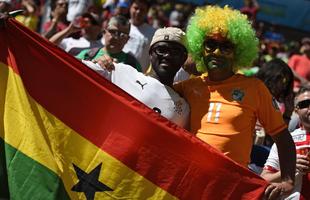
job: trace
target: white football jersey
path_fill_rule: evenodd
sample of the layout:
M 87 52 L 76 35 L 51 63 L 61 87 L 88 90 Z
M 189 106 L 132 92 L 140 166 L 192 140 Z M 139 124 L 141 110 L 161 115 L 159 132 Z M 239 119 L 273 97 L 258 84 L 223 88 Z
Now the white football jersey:
M 116 69 L 110 72 L 109 72 L 98 65 L 89 61 L 83 61 L 83 63 L 103 76 L 125 91 L 135 98 L 149 107 L 171 121 L 182 127 L 186 127 L 188 125 L 189 115 L 189 106 L 186 101 L 182 98 L 171 88 L 163 84 L 156 79 L 139 72 L 131 66 L 121 63 L 114 63 Z

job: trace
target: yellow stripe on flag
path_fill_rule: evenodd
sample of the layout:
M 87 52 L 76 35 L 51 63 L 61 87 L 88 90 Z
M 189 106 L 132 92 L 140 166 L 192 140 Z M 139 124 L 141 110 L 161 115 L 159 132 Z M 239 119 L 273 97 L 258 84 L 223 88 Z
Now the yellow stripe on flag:
M 4 128 L 0 130 L 0 136 L 4 141 L 57 174 L 63 181 L 70 198 L 75 199 L 85 199 L 84 193 L 71 191 L 72 187 L 79 182 L 73 166 L 73 164 L 88 173 L 102 163 L 99 179 L 99 181 L 111 188 L 113 191 L 96 192 L 96 199 L 175 199 L 177 198 L 155 185 L 134 171 L 130 169 L 118 160 L 106 153 L 71 129 L 54 116 L 48 112 L 33 99 L 28 95 L 22 83 L 21 77 L 12 70 L 13 69 L 0 62 L 0 89 L 4 89 L 0 94 L 0 117 L 3 113 Z M 84 120 L 77 112 L 76 116 Z M 47 96 L 49 91 L 46 91 Z

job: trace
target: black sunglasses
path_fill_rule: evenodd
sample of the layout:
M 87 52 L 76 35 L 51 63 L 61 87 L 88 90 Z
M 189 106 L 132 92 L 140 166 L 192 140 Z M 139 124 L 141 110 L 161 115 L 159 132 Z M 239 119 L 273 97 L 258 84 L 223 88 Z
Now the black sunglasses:
M 127 33 L 126 33 L 116 30 L 112 30 L 106 29 L 106 31 L 110 33 L 113 37 L 122 38 L 126 38 L 130 35 Z
M 297 103 L 297 108 L 300 109 L 308 108 L 310 104 L 310 99 L 306 99 L 308 100 L 304 100 Z
M 152 48 L 153 52 L 154 52 L 159 56 L 163 56 L 168 55 L 172 57 L 178 57 L 182 55 L 182 54 L 186 52 L 183 49 L 174 47 L 160 46 L 156 46 Z
M 234 50 L 234 46 L 231 42 L 227 41 L 223 41 L 223 42 L 212 39 L 207 39 L 204 43 L 204 47 L 205 51 L 209 53 L 213 52 L 217 49 L 219 49 L 221 53 L 225 54 L 229 54 L 233 52 Z

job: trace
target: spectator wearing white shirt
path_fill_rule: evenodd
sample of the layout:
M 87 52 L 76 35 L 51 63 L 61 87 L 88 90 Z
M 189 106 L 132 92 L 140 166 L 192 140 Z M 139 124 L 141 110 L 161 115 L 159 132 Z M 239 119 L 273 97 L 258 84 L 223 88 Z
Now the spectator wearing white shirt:
M 156 30 L 150 25 L 145 22 L 148 11 L 150 6 L 147 0 L 133 0 L 130 9 L 130 18 L 131 22 L 130 35 L 129 33 L 130 38 L 124 48 L 124 52 L 130 52 L 139 62 L 142 68 L 142 72 L 146 72 L 150 64 L 150 61 L 148 53 L 149 51 L 151 40 Z

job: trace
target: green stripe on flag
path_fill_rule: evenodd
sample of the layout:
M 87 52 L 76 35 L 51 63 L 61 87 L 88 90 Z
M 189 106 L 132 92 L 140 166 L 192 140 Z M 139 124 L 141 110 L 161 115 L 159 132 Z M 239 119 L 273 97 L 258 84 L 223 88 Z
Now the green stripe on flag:
M 8 181 L 7 177 L 6 164 L 5 154 L 4 147 L 4 142 L 0 137 L 0 184 L 1 182 L 0 191 L 0 199 L 9 199 Z
M 1 160 L 0 169 L 0 179 L 1 183 L 0 192 L 0 198 L 8 198 L 8 195 L 10 195 L 10 199 L 46 199 L 44 200 L 53 199 L 62 199 L 60 200 L 70 199 L 66 191 L 62 181 L 56 174 L 44 166 L 30 158 L 10 145 L 4 142 L 2 138 L 0 138 L 0 162 Z

